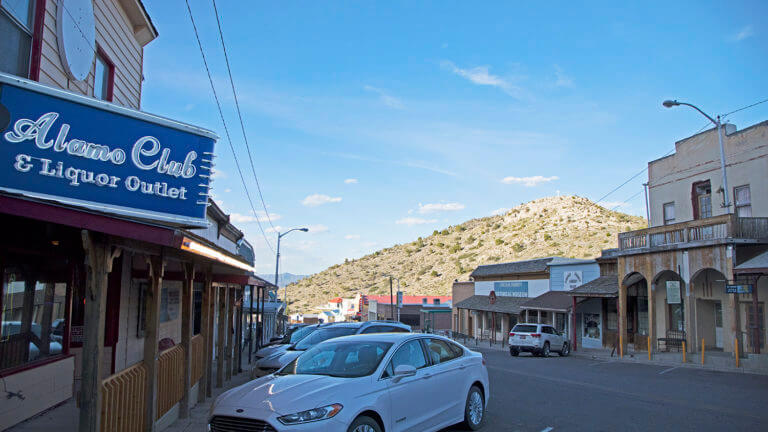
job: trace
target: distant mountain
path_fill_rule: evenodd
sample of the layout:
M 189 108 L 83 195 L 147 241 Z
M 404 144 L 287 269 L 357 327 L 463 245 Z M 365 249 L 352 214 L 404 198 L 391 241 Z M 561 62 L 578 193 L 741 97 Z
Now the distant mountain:
M 559 196 L 539 199 L 518 206 L 500 215 L 475 219 L 439 230 L 424 238 L 420 237 L 411 242 L 386 248 L 358 259 L 350 259 L 304 279 L 291 287 L 291 307 L 294 312 L 310 312 L 334 297 L 352 297 L 357 291 L 366 294 L 389 294 L 388 280 L 383 274 L 392 274 L 400 278 L 402 291 L 410 295 L 450 295 L 453 279 L 465 280 L 478 265 L 554 256 L 589 258 L 599 256 L 601 249 L 617 247 L 617 233 L 646 227 L 645 219 L 606 209 L 585 198 L 573 196 Z
M 279 282 L 278 286 L 282 288 L 287 285 L 295 283 L 309 276 L 310 275 L 299 275 L 288 273 L 280 273 L 279 276 Z M 265 280 L 269 282 L 274 283 L 274 273 L 270 274 L 259 274 L 258 276 Z

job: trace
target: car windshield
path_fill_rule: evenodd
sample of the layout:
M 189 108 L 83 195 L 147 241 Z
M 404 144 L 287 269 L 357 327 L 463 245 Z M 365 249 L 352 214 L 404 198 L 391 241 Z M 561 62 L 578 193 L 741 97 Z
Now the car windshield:
M 308 349 L 318 344 L 319 343 L 332 338 L 350 335 L 354 334 L 358 328 L 352 327 L 329 327 L 317 330 L 297 343 L 292 349 L 303 351 Z
M 283 343 L 287 343 L 294 344 L 300 341 L 305 337 L 314 331 L 318 327 L 314 326 L 306 326 L 297 329 L 285 338 L 284 337 Z
M 517 325 L 513 328 L 512 332 L 531 333 L 533 333 L 537 331 L 537 326 L 533 325 Z
M 371 374 L 377 369 L 382 359 L 392 344 L 383 342 L 331 341 L 330 341 L 311 348 L 280 371 L 277 375 L 323 375 L 347 378 L 363 377 Z

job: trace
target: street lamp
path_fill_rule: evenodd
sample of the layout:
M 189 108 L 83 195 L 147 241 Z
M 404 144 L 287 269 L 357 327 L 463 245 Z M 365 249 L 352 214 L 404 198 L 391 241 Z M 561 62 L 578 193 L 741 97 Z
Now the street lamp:
M 283 233 L 278 232 L 278 236 L 276 258 L 275 283 L 276 288 L 279 289 L 278 279 L 279 277 L 279 271 L 280 249 L 280 242 L 281 238 L 291 232 L 296 231 L 308 232 L 310 230 L 305 227 L 303 228 L 294 228 Z M 286 301 L 285 311 L 286 317 L 288 310 L 287 285 L 285 287 L 285 303 Z
M 684 102 L 680 102 L 676 100 L 666 100 L 662 103 L 665 108 L 670 108 L 681 105 L 689 106 L 697 111 L 705 117 L 716 126 L 720 149 L 721 175 L 722 173 L 723 193 L 724 203 L 723 205 L 726 209 L 726 213 L 730 213 L 729 191 L 727 181 L 725 155 L 721 129 L 721 119 L 719 115 L 715 118 L 710 116 L 694 105 Z

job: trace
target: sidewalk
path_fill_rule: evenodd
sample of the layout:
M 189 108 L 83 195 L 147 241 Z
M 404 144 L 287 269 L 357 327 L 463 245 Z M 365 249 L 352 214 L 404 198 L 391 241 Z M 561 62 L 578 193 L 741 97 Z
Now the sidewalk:
M 190 409 L 190 414 L 188 418 L 177 420 L 161 431 L 165 432 L 203 432 L 207 430 L 207 417 L 212 404 L 220 394 L 230 389 L 246 383 L 251 380 L 250 375 L 251 366 L 247 362 L 248 358 L 247 352 L 243 352 L 242 372 L 232 376 L 231 380 L 223 382 L 223 387 L 212 389 L 212 397 L 196 405 Z M 75 398 L 71 398 L 62 404 L 10 428 L 6 432 L 38 432 L 61 431 L 73 431 L 77 430 L 79 411 L 76 405 Z M 214 364 L 214 383 L 215 381 L 215 362 Z

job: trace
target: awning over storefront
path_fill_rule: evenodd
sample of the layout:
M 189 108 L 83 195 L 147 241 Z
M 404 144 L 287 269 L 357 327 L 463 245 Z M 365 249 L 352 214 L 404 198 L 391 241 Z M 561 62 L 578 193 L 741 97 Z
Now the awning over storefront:
M 570 291 L 566 291 L 565 294 L 569 296 L 582 297 L 618 297 L 618 275 L 603 275 Z
M 529 300 L 521 306 L 521 309 L 526 310 L 541 310 L 557 312 L 568 312 L 572 305 L 572 296 L 565 291 L 549 291 L 535 298 Z
M 455 307 L 458 309 L 464 309 L 513 314 L 519 314 L 521 311 L 521 305 L 531 299 L 520 297 L 515 297 L 497 296 L 494 303 L 490 302 L 489 296 L 485 295 L 475 295 L 456 303 Z
M 735 267 L 734 270 L 735 273 L 768 273 L 768 251 L 767 251 Z

